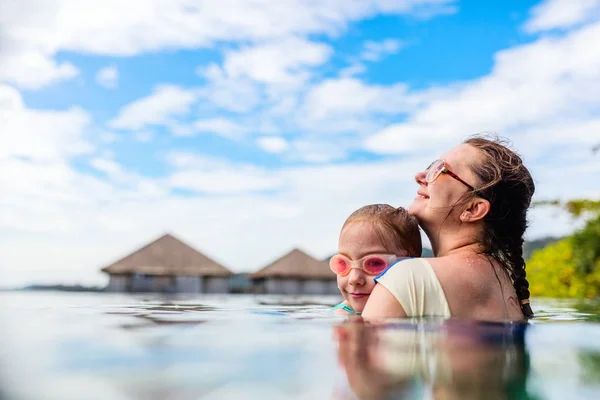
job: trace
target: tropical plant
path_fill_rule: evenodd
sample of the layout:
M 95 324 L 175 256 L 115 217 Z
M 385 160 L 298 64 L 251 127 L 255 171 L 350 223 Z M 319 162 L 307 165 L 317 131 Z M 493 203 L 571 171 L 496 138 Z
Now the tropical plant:
M 540 250 L 534 251 L 527 264 L 528 278 L 531 283 L 530 291 L 533 296 L 591 298 L 600 296 L 600 201 L 583 199 L 564 202 L 554 201 L 538 202 L 537 205 L 548 205 L 559 206 L 565 209 L 575 218 L 583 218 L 585 222 L 584 226 L 572 235 L 549 245 Z

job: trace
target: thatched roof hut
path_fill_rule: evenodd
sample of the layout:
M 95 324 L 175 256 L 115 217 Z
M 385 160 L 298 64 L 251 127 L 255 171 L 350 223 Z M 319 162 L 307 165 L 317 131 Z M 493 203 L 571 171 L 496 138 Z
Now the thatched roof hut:
M 280 278 L 304 280 L 335 280 L 336 276 L 329 268 L 328 261 L 319 260 L 298 249 L 294 249 L 251 275 L 251 279 L 272 278 Z
M 160 276 L 168 275 L 173 276 L 205 276 L 226 277 L 233 274 L 230 270 L 178 239 L 169 234 L 163 236 L 112 264 L 101 269 L 104 272 L 113 275 L 121 275 L 133 273 Z

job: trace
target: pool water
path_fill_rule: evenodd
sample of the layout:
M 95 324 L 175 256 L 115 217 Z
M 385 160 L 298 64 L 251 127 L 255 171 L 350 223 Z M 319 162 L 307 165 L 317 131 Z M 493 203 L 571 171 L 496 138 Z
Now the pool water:
M 334 316 L 327 310 L 340 300 L 336 297 L 298 297 L 235 295 L 192 297 L 162 297 L 158 295 L 123 295 L 96 293 L 0 292 L 0 399 L 377 399 L 399 398 L 414 399 L 600 399 L 600 301 L 533 299 L 536 318 L 529 324 L 498 324 L 428 319 L 391 321 L 383 325 L 366 325 L 358 319 Z

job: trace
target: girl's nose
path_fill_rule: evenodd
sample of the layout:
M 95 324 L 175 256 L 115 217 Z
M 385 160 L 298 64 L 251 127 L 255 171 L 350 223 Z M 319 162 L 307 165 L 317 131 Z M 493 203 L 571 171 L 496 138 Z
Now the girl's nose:
M 366 280 L 364 272 L 360 269 L 356 268 L 352 268 L 349 274 L 349 283 L 354 286 L 363 285 L 364 285 Z

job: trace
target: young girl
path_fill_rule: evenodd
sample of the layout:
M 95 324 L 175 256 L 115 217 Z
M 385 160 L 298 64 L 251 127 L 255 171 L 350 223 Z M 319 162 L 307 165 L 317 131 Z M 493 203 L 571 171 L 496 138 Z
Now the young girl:
M 331 309 L 335 314 L 344 315 L 355 313 L 361 313 L 375 285 L 374 278 L 397 260 L 406 257 L 420 257 L 422 250 L 421 240 L 417 220 L 408 214 L 404 208 L 395 208 L 386 204 L 366 205 L 352 213 L 345 222 L 341 230 L 338 246 L 338 254 L 330 258 L 330 267 L 337 276 L 338 287 L 345 300 Z

